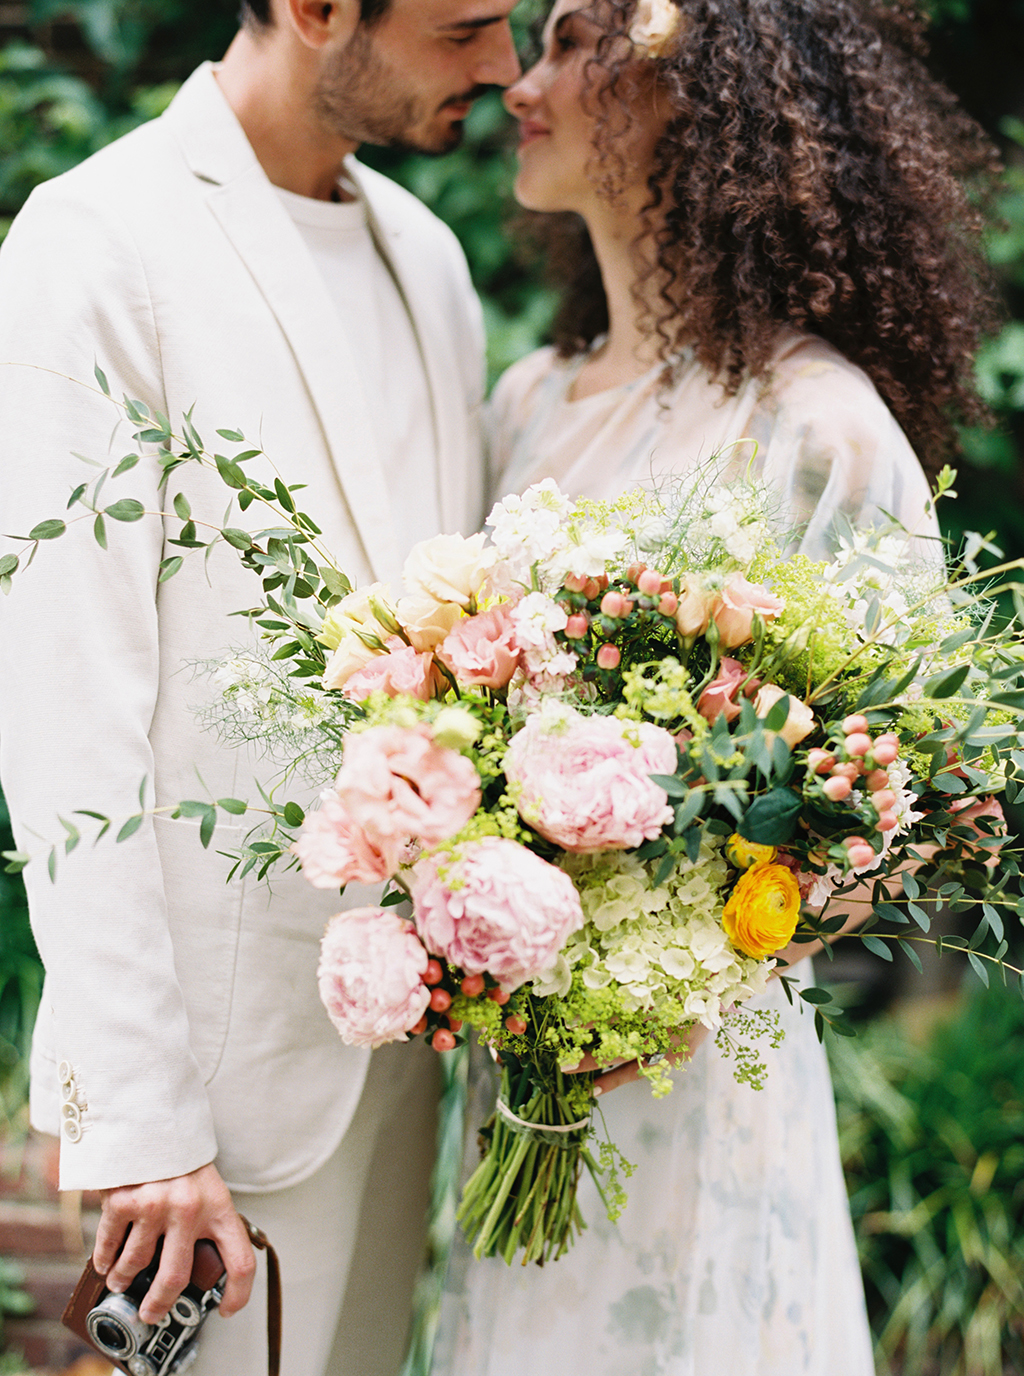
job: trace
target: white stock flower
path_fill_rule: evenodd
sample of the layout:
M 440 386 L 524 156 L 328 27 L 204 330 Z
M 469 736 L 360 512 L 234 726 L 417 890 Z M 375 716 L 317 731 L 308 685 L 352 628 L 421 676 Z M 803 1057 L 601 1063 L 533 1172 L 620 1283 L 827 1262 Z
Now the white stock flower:
M 664 54 L 680 25 L 682 11 L 670 0 L 639 0 L 629 34 L 629 38 L 640 57 L 650 59 L 660 58 Z

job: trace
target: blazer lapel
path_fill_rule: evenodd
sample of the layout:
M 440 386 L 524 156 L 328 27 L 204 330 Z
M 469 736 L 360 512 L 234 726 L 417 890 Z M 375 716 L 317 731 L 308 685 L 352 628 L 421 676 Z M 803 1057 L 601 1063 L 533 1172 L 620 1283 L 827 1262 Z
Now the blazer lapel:
M 210 64 L 204 65 L 184 85 L 166 115 L 195 176 L 212 184 L 206 199 L 210 209 L 238 253 L 288 339 L 319 419 L 341 489 L 375 578 L 398 584 L 403 560 L 398 544 L 372 414 L 354 351 L 300 235 L 274 191 L 217 84 Z

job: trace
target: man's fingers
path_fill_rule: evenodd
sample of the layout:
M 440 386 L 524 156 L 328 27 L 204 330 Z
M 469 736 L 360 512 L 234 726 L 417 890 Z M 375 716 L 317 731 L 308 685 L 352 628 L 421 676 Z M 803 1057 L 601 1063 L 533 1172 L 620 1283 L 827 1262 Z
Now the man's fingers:
M 639 1069 L 636 1060 L 632 1060 L 619 1065 L 601 1074 L 596 1078 L 594 1089 L 595 1097 L 599 1097 L 625 1084 L 635 1081 L 639 1076 Z
M 156 1324 L 167 1314 L 171 1306 L 189 1283 L 193 1267 L 194 1241 L 191 1231 L 187 1228 L 172 1228 L 166 1233 L 157 1274 L 139 1308 L 140 1317 L 145 1323 Z
M 132 1226 L 120 1255 L 106 1273 L 106 1287 L 115 1293 L 122 1293 L 127 1289 L 134 1277 L 148 1265 L 153 1257 L 159 1237 L 159 1231 L 146 1221 L 136 1220 Z
M 234 1213 L 222 1226 L 217 1228 L 213 1239 L 223 1260 L 228 1277 L 220 1309 L 222 1316 L 228 1317 L 242 1309 L 247 1303 L 251 1295 L 256 1269 L 256 1261 L 253 1248 L 245 1229 L 238 1215 Z
M 98 1273 L 105 1276 L 112 1266 L 130 1225 L 130 1220 L 119 1212 L 111 1209 L 105 1204 L 99 1222 L 93 1256 L 93 1264 Z

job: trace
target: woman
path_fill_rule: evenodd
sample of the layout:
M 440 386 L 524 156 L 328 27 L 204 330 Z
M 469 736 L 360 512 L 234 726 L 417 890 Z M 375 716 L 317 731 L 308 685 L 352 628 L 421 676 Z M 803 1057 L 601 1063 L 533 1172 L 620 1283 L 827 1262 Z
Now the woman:
M 981 281 L 976 218 L 956 178 L 995 166 L 981 134 L 895 39 L 917 41 L 910 19 L 845 0 L 557 0 L 545 27 L 542 57 L 505 96 L 521 128 L 516 196 L 529 210 L 558 213 L 549 237 L 569 277 L 552 348 L 525 358 L 501 379 L 493 405 L 497 495 L 551 476 L 572 496 L 610 497 L 636 483 L 682 473 L 743 436 L 757 441 L 755 467 L 779 488 L 804 553 L 824 558 L 846 528 L 896 518 L 921 542 L 939 537 L 918 458 L 935 467 L 952 448 L 954 419 L 980 416 L 970 379 L 973 350 L 989 312 Z M 638 1166 L 623 1219 L 610 1226 L 592 1189 L 581 1192 L 589 1229 L 570 1255 L 542 1271 L 459 1261 L 452 1272 L 435 1376 L 766 1376 L 872 1376 L 871 1345 L 840 1164 L 828 1067 L 809 1018 L 790 1008 L 778 983 L 769 999 L 787 1029 L 762 1093 L 739 1085 L 711 1042 L 698 1046 L 667 1100 L 655 1102 L 630 1065 L 603 1074 L 601 1105 L 611 1137 Z

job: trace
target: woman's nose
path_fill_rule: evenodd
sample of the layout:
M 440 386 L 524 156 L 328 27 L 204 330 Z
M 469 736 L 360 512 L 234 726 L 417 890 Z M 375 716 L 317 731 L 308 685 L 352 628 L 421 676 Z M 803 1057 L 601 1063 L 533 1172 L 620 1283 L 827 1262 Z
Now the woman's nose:
M 523 118 L 536 104 L 539 97 L 539 88 L 535 76 L 537 69 L 536 65 L 522 74 L 518 81 L 506 88 L 502 96 L 504 104 L 509 113 L 518 118 Z

